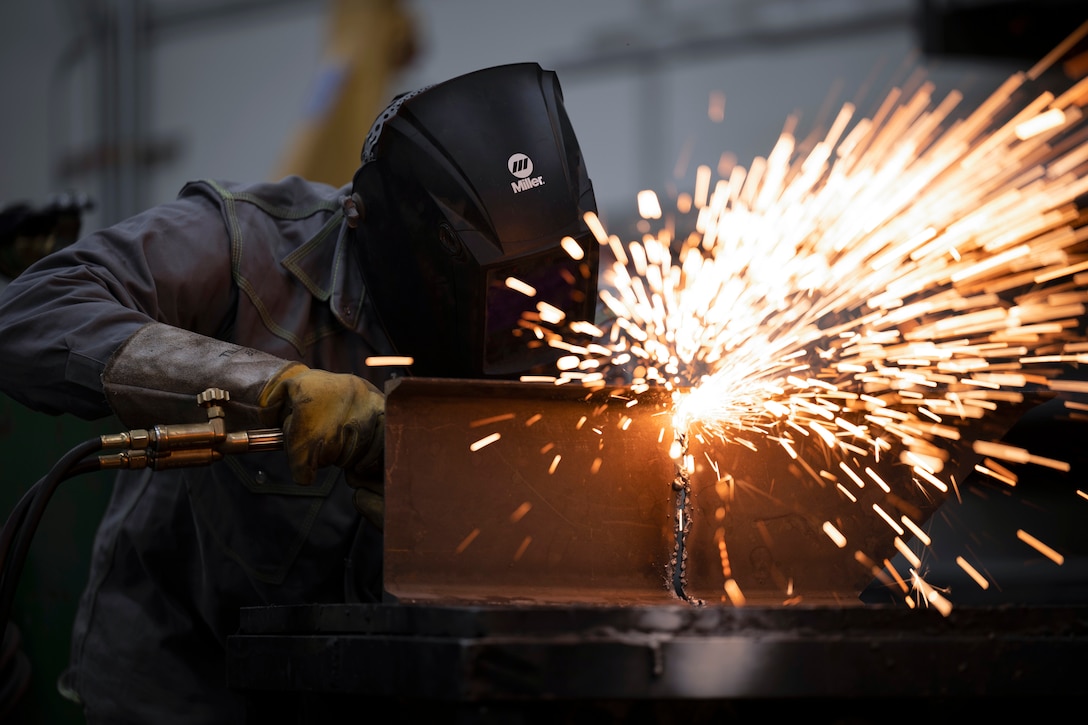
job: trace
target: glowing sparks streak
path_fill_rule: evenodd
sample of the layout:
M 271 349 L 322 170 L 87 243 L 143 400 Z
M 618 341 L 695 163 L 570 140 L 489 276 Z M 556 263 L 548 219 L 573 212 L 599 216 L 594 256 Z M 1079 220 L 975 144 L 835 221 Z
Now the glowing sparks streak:
M 533 505 L 529 502 L 525 502 L 512 512 L 509 518 L 511 523 L 518 523 L 531 509 Z
M 1015 487 L 1018 481 L 1018 476 L 1008 469 L 994 461 L 986 458 L 982 463 L 974 465 L 975 470 L 996 480 L 1006 484 L 1011 487 Z
M 909 518 L 905 515 L 900 518 L 902 522 L 907 529 L 925 545 L 928 546 L 932 543 L 930 538 L 927 533 L 923 530 Z
M 469 427 L 474 428 L 514 419 L 514 413 L 506 413 L 475 420 L 469 423 Z
M 859 489 L 866 487 L 864 481 L 844 462 L 840 460 L 839 465 L 840 469 L 844 471 L 854 482 Z
M 891 488 L 878 473 L 869 467 L 865 467 L 865 473 L 886 493 L 891 493 Z
M 501 434 L 496 432 L 488 435 L 472 443 L 469 447 L 470 451 L 475 452 L 501 439 Z
M 928 482 L 943 493 L 947 493 L 948 487 L 944 482 L 925 469 L 919 466 L 915 466 L 913 470 L 916 475 Z
M 504 284 L 509 288 L 518 292 L 528 297 L 534 297 L 538 294 L 536 288 L 514 277 L 507 277 Z
M 662 210 L 656 193 L 651 190 L 643 190 L 638 193 L 637 198 L 637 202 L 640 216 L 644 219 L 659 219 L 662 215 Z
M 567 253 L 570 257 L 576 261 L 582 260 L 585 256 L 585 252 L 575 239 L 569 236 L 564 236 L 561 241 L 561 246 Z
M 723 588 L 726 595 L 735 606 L 744 606 L 746 602 L 745 598 L 738 583 L 734 579 L 730 578 L 725 581 Z
M 934 607 L 943 616 L 948 617 L 952 610 L 952 604 L 947 598 L 936 589 L 927 583 L 916 571 L 912 571 L 912 584 L 919 592 L 928 604 Z
M 370 356 L 365 359 L 365 365 L 369 367 L 392 367 L 400 366 L 407 367 L 414 364 L 414 358 L 407 356 Z
M 957 556 L 955 561 L 976 583 L 981 589 L 986 590 L 989 586 L 988 580 L 983 576 L 961 556 Z
M 895 548 L 905 557 L 912 567 L 917 568 L 921 566 L 921 561 L 919 558 L 900 537 L 896 537 L 894 541 Z
M 905 534 L 904 529 L 886 512 L 879 505 L 874 503 L 872 507 L 875 512 L 895 531 L 897 535 L 902 536 Z
M 513 561 L 520 561 L 520 560 L 528 548 L 532 540 L 532 536 L 526 536 L 521 543 L 515 553 L 513 557 Z
M 972 448 L 976 453 L 1014 463 L 1031 463 L 1061 471 L 1070 471 L 1070 463 L 1034 455 L 1022 448 L 1001 443 L 982 441 L 975 441 Z
M 575 355 L 567 355 L 559 358 L 556 363 L 557 370 L 566 371 L 576 369 L 581 361 L 581 358 Z
M 821 527 L 824 532 L 838 548 L 843 549 L 847 544 L 846 538 L 831 522 L 825 521 Z
M 1060 108 L 1052 108 L 1017 125 L 1015 129 L 1015 136 L 1022 141 L 1029 139 L 1046 131 L 1056 128 L 1066 121 L 1066 114 Z
M 480 528 L 475 528 L 463 539 L 455 549 L 455 554 L 462 554 L 480 534 Z
M 584 321 L 573 321 L 570 326 L 572 331 L 577 334 L 583 334 L 595 337 L 600 337 L 604 335 L 604 331 L 597 326 Z M 608 348 L 602 348 L 602 352 L 606 354 L 610 352 Z M 623 364 L 621 361 L 619 364 Z
M 537 309 L 540 315 L 541 319 L 548 323 L 557 324 L 563 321 L 565 317 L 565 313 L 560 309 L 546 302 L 538 301 L 537 305 Z
M 909 592 L 909 588 L 906 582 L 895 567 L 889 560 L 885 559 L 884 562 L 884 567 L 889 573 L 900 590 L 904 594 Z
M 1088 79 L 1073 80 L 1067 89 L 1037 91 L 1032 86 L 1059 57 L 1054 54 L 1027 73 L 1015 74 L 976 108 L 961 113 L 959 92 L 938 96 L 935 85 L 923 79 L 911 92 L 896 87 L 871 115 L 847 103 L 823 132 L 801 141 L 792 118 L 769 154 L 739 165 L 696 166 L 694 191 L 675 200 L 685 219 L 671 219 L 652 234 L 646 221 L 663 216 L 656 192 L 639 193 L 642 238 L 624 244 L 591 213 L 583 217 L 595 240 L 616 261 L 602 270 L 600 296 L 605 322 L 570 321 L 541 301 L 528 329 L 563 353 L 551 382 L 592 387 L 619 378 L 638 391 L 660 386 L 675 393 L 674 428 L 752 450 L 775 445 L 803 475 L 842 493 L 840 505 L 856 505 L 862 494 L 888 497 L 872 510 L 896 532 L 895 547 L 917 570 L 922 562 L 901 538 L 909 532 L 928 548 L 931 540 L 909 517 L 891 518 L 903 486 L 935 502 L 956 489 L 947 449 L 957 444 L 985 457 L 975 470 L 1010 487 L 1018 477 L 1006 464 L 1030 464 L 1067 472 L 1069 464 L 1002 443 L 965 439 L 975 422 L 1001 421 L 1007 407 L 1025 402 L 1034 390 L 1086 397 L 1088 382 L 1056 375 L 1061 366 L 1088 365 L 1088 342 L 1080 339 L 1088 305 L 1088 218 L 1077 202 L 1088 190 Z M 934 607 L 948 601 L 914 574 L 914 585 Z M 545 325 L 564 326 L 593 342 L 565 340 Z M 828 521 L 823 532 L 842 549 L 847 539 Z M 712 101 L 710 116 L 719 119 L 725 97 Z M 1088 23 L 1073 35 L 1088 35 Z
M 1059 553 L 1049 546 L 1030 534 L 1020 528 L 1016 533 L 1018 539 L 1028 544 L 1039 552 L 1059 565 L 1064 564 L 1064 556 Z

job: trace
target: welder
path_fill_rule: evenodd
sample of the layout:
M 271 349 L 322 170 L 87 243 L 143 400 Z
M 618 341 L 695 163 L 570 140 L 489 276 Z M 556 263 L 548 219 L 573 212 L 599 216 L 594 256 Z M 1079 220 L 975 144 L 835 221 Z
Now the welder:
M 0 296 L 0 352 L 3 392 L 35 410 L 98 419 L 112 414 L 128 429 L 205 419 L 195 397 L 210 386 L 228 391 L 227 428 L 282 427 L 284 451 L 236 455 L 200 468 L 121 470 L 95 540 L 90 574 L 73 629 L 71 665 L 60 680 L 61 691 L 82 703 L 88 722 L 243 722 L 245 698 L 225 687 L 224 644 L 236 628 L 240 606 L 377 600 L 380 596 L 384 383 L 393 376 L 514 377 L 549 363 L 549 347 L 518 337 L 518 319 L 543 300 L 578 319 L 592 319 L 597 279 L 597 245 L 585 226 L 584 213 L 596 210 L 593 190 L 555 73 L 527 63 L 489 68 L 399 96 L 377 118 L 366 137 L 359 170 L 341 189 L 293 177 L 249 185 L 207 180 L 187 184 L 176 198 L 50 254 L 17 277 Z M 535 287 L 535 300 L 505 286 L 511 276 Z M 585 254 L 577 261 L 560 246 L 565 236 L 577 240 Z M 402 357 L 400 368 L 366 364 L 389 355 Z

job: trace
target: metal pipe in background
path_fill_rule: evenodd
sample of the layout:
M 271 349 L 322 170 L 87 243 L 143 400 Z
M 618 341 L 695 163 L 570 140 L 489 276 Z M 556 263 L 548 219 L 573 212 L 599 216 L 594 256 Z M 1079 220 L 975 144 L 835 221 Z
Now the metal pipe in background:
M 97 196 L 99 227 L 110 225 L 142 211 L 146 203 L 142 190 L 147 188 L 145 151 L 149 148 L 149 102 L 152 79 L 150 56 L 156 42 L 168 34 L 201 31 L 207 24 L 273 10 L 311 10 L 318 0 L 231 0 L 157 9 L 147 0 L 65 1 L 63 11 L 78 30 L 62 50 L 52 72 L 50 82 L 50 125 L 48 142 L 51 184 L 59 188 L 70 186 L 75 175 L 92 171 L 100 175 Z M 76 88 L 66 81 L 88 61 L 98 63 L 94 75 L 96 88 L 88 94 L 97 107 L 93 112 L 98 126 L 85 149 L 70 153 L 64 147 L 71 142 L 71 129 L 67 122 Z
M 142 210 L 144 201 L 141 189 L 145 187 L 140 152 L 145 141 L 148 98 L 147 71 L 149 63 L 147 41 L 147 0 L 114 0 L 114 21 L 116 25 L 115 46 L 115 61 L 113 81 L 116 85 L 117 111 L 114 120 L 116 124 L 113 145 L 116 150 L 116 179 L 114 219 L 121 220 Z

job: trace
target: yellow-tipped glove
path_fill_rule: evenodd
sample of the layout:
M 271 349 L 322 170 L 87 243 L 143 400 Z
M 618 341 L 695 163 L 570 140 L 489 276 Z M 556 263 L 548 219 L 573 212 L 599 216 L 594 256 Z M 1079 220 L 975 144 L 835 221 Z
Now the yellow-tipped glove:
M 381 528 L 384 443 L 384 395 L 370 382 L 355 375 L 329 373 L 299 364 L 286 368 L 266 385 L 260 396 L 260 406 L 278 409 L 293 480 L 302 485 L 311 485 L 319 468 L 336 465 L 346 471 L 348 483 L 355 488 L 355 506 L 373 522 Z

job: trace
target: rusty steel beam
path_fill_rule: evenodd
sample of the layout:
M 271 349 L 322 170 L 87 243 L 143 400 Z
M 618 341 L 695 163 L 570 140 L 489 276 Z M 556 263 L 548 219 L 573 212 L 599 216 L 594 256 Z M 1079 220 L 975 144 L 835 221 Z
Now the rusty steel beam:
M 661 440 L 669 436 L 668 396 L 660 392 L 636 397 L 620 389 L 592 392 L 580 387 L 530 383 L 461 381 L 411 378 L 395 382 L 386 392 L 385 589 L 403 602 L 577 602 L 626 603 L 677 602 L 670 583 L 675 527 L 672 487 L 676 468 Z M 478 450 L 471 450 L 472 444 L 495 434 L 501 437 Z

